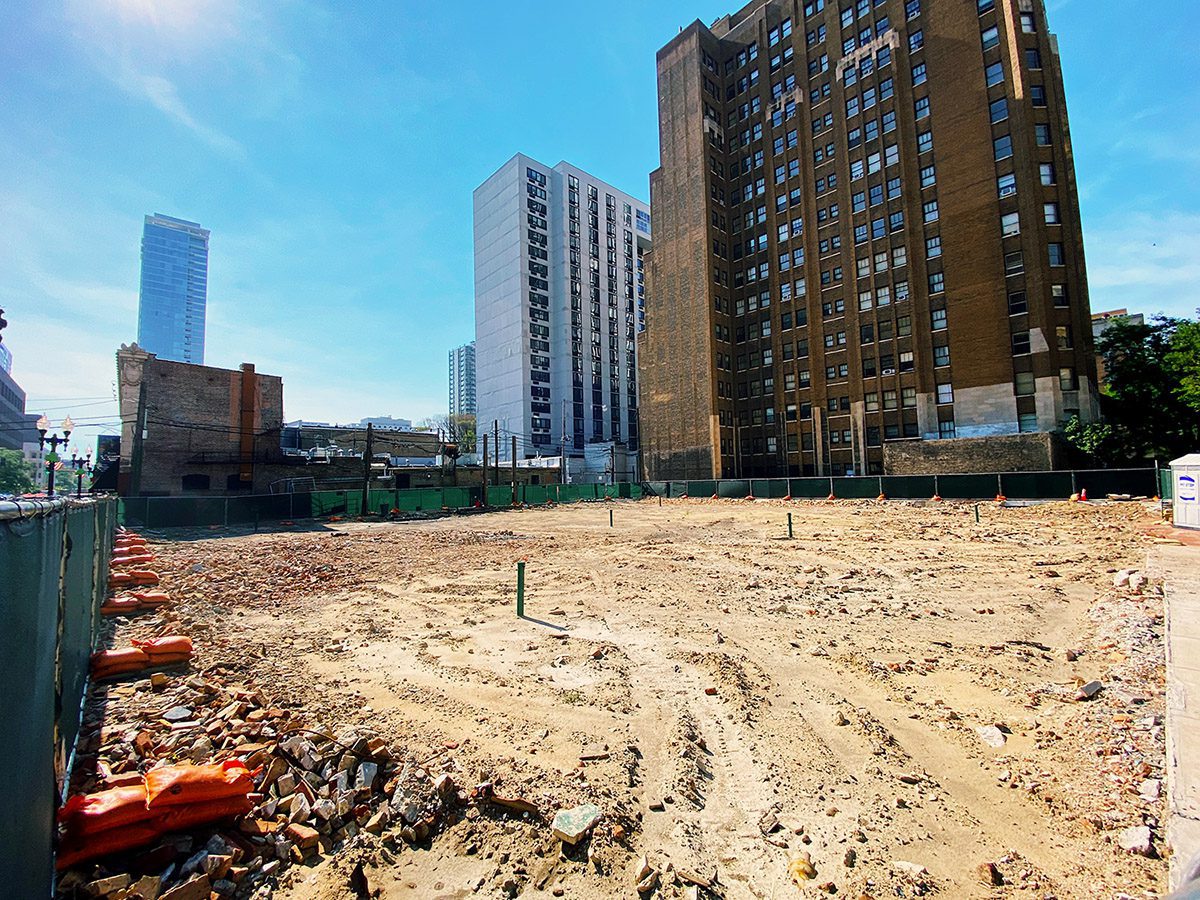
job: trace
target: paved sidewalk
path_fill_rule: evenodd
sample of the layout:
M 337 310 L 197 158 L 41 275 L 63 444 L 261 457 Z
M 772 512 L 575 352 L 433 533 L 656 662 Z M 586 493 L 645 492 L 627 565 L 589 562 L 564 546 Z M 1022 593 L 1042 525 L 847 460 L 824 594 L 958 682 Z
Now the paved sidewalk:
M 1165 583 L 1167 659 L 1167 768 L 1168 808 L 1167 841 L 1173 852 L 1170 869 L 1171 887 L 1176 889 L 1190 863 L 1200 856 L 1200 550 L 1193 546 L 1162 544 L 1150 550 L 1149 567 L 1151 575 L 1163 578 Z

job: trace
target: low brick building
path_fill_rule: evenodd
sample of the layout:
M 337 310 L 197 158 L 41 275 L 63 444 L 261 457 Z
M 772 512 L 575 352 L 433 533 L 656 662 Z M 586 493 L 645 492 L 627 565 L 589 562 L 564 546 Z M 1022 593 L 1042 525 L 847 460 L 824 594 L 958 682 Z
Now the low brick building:
M 279 447 L 283 419 L 282 378 L 257 373 L 253 365 L 246 362 L 237 371 L 164 360 L 134 345 L 122 346 L 117 354 L 119 399 L 122 427 L 119 491 L 128 496 L 161 496 L 185 494 L 267 493 L 272 480 L 303 473 L 285 459 Z

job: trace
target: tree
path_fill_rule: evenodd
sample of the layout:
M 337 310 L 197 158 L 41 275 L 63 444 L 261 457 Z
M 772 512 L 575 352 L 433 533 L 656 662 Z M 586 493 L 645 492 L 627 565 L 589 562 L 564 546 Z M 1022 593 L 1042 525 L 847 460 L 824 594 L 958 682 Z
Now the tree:
M 0 449 L 0 493 L 19 494 L 31 492 L 34 488 L 34 484 L 28 463 L 20 452 L 7 449 Z
M 449 417 L 451 433 L 462 449 L 463 448 L 475 448 L 477 434 L 476 416 L 472 414 L 462 414 Z M 465 452 L 472 452 L 469 449 Z
M 1112 322 L 1097 341 L 1097 352 L 1102 356 L 1107 376 L 1099 397 L 1105 425 L 1084 426 L 1079 422 L 1067 427 L 1067 437 L 1075 446 L 1107 464 L 1141 464 L 1153 458 L 1164 462 L 1200 448 L 1200 322 L 1157 316 L 1146 323 L 1136 323 L 1124 318 Z

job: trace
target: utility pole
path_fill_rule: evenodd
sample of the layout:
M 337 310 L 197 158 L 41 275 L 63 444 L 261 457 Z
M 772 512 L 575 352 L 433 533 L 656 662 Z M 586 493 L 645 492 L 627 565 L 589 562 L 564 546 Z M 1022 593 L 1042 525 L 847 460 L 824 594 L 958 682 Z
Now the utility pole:
M 518 499 L 517 459 L 517 440 L 516 435 L 511 435 L 511 461 L 512 483 L 512 505 L 516 506 Z
M 368 512 L 369 500 L 369 487 L 373 457 L 373 425 L 368 421 L 366 432 L 366 447 L 364 455 L 364 467 L 361 494 L 360 514 L 365 516 Z
M 498 486 L 500 482 L 499 479 L 500 458 L 498 426 L 498 419 L 495 419 L 493 423 L 494 430 L 493 445 L 494 465 L 495 469 L 493 482 Z
M 482 503 L 485 508 L 488 504 L 488 495 L 489 461 L 488 453 L 489 451 L 489 437 L 485 430 L 482 439 Z

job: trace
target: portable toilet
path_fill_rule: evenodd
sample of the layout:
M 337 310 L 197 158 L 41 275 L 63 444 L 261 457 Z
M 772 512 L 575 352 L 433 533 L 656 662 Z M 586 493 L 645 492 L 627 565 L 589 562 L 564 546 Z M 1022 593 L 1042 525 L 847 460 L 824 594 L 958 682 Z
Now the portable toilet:
M 1172 461 L 1174 525 L 1181 527 L 1200 529 L 1200 501 L 1198 501 L 1198 481 L 1200 481 L 1200 454 L 1190 454 Z

